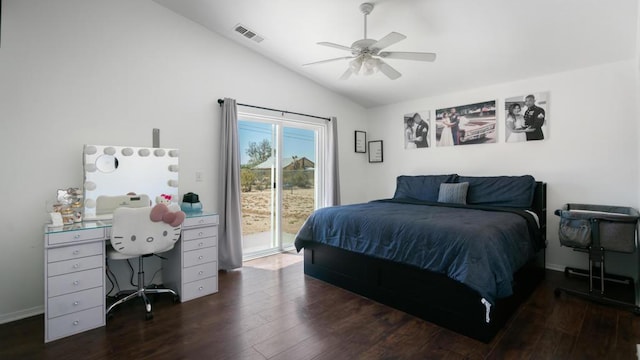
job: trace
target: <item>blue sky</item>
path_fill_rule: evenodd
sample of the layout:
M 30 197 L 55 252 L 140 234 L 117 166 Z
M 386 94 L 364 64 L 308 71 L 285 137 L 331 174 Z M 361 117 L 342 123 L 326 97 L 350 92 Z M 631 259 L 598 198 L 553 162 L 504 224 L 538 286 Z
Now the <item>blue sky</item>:
M 315 162 L 315 134 L 312 130 L 283 127 L 283 134 L 284 141 L 283 148 L 283 158 L 292 157 L 292 156 L 305 157 Z M 241 156 L 241 164 L 246 164 L 249 160 L 246 150 L 251 142 L 259 143 L 264 139 L 269 139 L 272 143 L 272 148 L 275 145 L 272 139 L 272 132 L 275 132 L 275 126 L 270 124 L 242 120 L 238 120 L 238 132 Z

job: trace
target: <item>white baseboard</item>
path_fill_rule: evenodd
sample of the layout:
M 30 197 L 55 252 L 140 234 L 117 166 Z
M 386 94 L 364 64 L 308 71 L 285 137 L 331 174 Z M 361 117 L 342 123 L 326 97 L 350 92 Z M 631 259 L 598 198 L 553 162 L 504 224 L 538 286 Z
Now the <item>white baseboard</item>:
M 2 324 L 18 320 L 37 315 L 44 313 L 44 306 L 37 306 L 32 308 L 26 309 L 6 314 L 0 314 L 0 324 Z
M 564 272 L 565 268 L 565 266 L 563 265 L 554 264 L 546 263 L 545 267 L 547 268 L 545 269 L 553 270 L 557 271 Z

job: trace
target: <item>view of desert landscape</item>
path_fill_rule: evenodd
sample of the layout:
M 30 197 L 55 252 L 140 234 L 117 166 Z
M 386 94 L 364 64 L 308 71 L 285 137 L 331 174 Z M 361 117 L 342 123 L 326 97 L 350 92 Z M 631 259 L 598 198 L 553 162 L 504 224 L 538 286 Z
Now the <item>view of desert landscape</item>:
M 266 232 L 270 231 L 271 202 L 272 192 L 271 188 L 264 190 L 254 190 L 246 192 L 242 192 L 241 196 L 242 208 L 242 231 L 244 235 Z M 282 232 L 295 235 L 314 208 L 314 188 L 294 188 L 283 190 L 282 213 Z

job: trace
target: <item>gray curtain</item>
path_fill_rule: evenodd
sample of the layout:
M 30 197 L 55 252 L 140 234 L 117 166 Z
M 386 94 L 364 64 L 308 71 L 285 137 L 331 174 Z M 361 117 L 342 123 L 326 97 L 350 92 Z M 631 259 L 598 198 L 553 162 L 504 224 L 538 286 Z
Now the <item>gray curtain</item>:
M 338 149 L 338 139 L 337 130 L 338 126 L 336 117 L 332 117 L 328 124 L 328 155 L 327 157 L 328 161 L 327 168 L 329 173 L 328 176 L 328 189 L 327 193 L 328 197 L 327 201 L 329 206 L 340 205 L 340 193 L 339 172 Z
M 225 98 L 222 107 L 220 142 L 220 174 L 219 199 L 221 203 L 219 213 L 220 218 L 219 225 L 219 267 L 224 270 L 228 270 L 242 267 L 242 244 L 240 182 L 240 158 L 237 122 L 237 107 L 235 99 Z

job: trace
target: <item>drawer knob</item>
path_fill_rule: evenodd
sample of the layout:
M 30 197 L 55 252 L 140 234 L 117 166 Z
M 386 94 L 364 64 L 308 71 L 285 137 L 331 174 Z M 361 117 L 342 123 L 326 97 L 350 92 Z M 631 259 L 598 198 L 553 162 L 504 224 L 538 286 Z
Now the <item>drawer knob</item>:
M 199 232 L 198 235 L 199 236 L 203 236 L 203 232 Z
M 197 289 L 200 291 L 202 291 L 204 289 L 203 286 L 201 286 Z
M 200 272 L 197 274 L 202 275 L 204 274 L 204 271 L 198 271 Z
M 78 255 L 80 252 L 80 250 L 74 250 L 73 253 L 73 255 Z
M 202 255 L 197 258 L 200 260 L 201 260 L 205 257 L 203 256 Z
M 79 320 L 75 320 L 73 323 L 74 327 L 75 326 L 79 325 Z
M 204 222 L 204 220 L 202 219 L 198 221 L 199 224 L 203 224 Z
M 73 269 L 74 268 L 76 269 L 80 267 L 80 264 L 77 263 L 73 265 Z
M 205 244 L 202 242 L 201 242 L 197 245 L 200 247 L 201 247 Z
M 78 306 L 79 305 L 79 301 L 75 301 L 73 304 L 74 306 Z
M 77 281 L 76 279 L 74 282 L 73 280 L 73 285 L 77 286 L 79 283 L 78 279 Z

